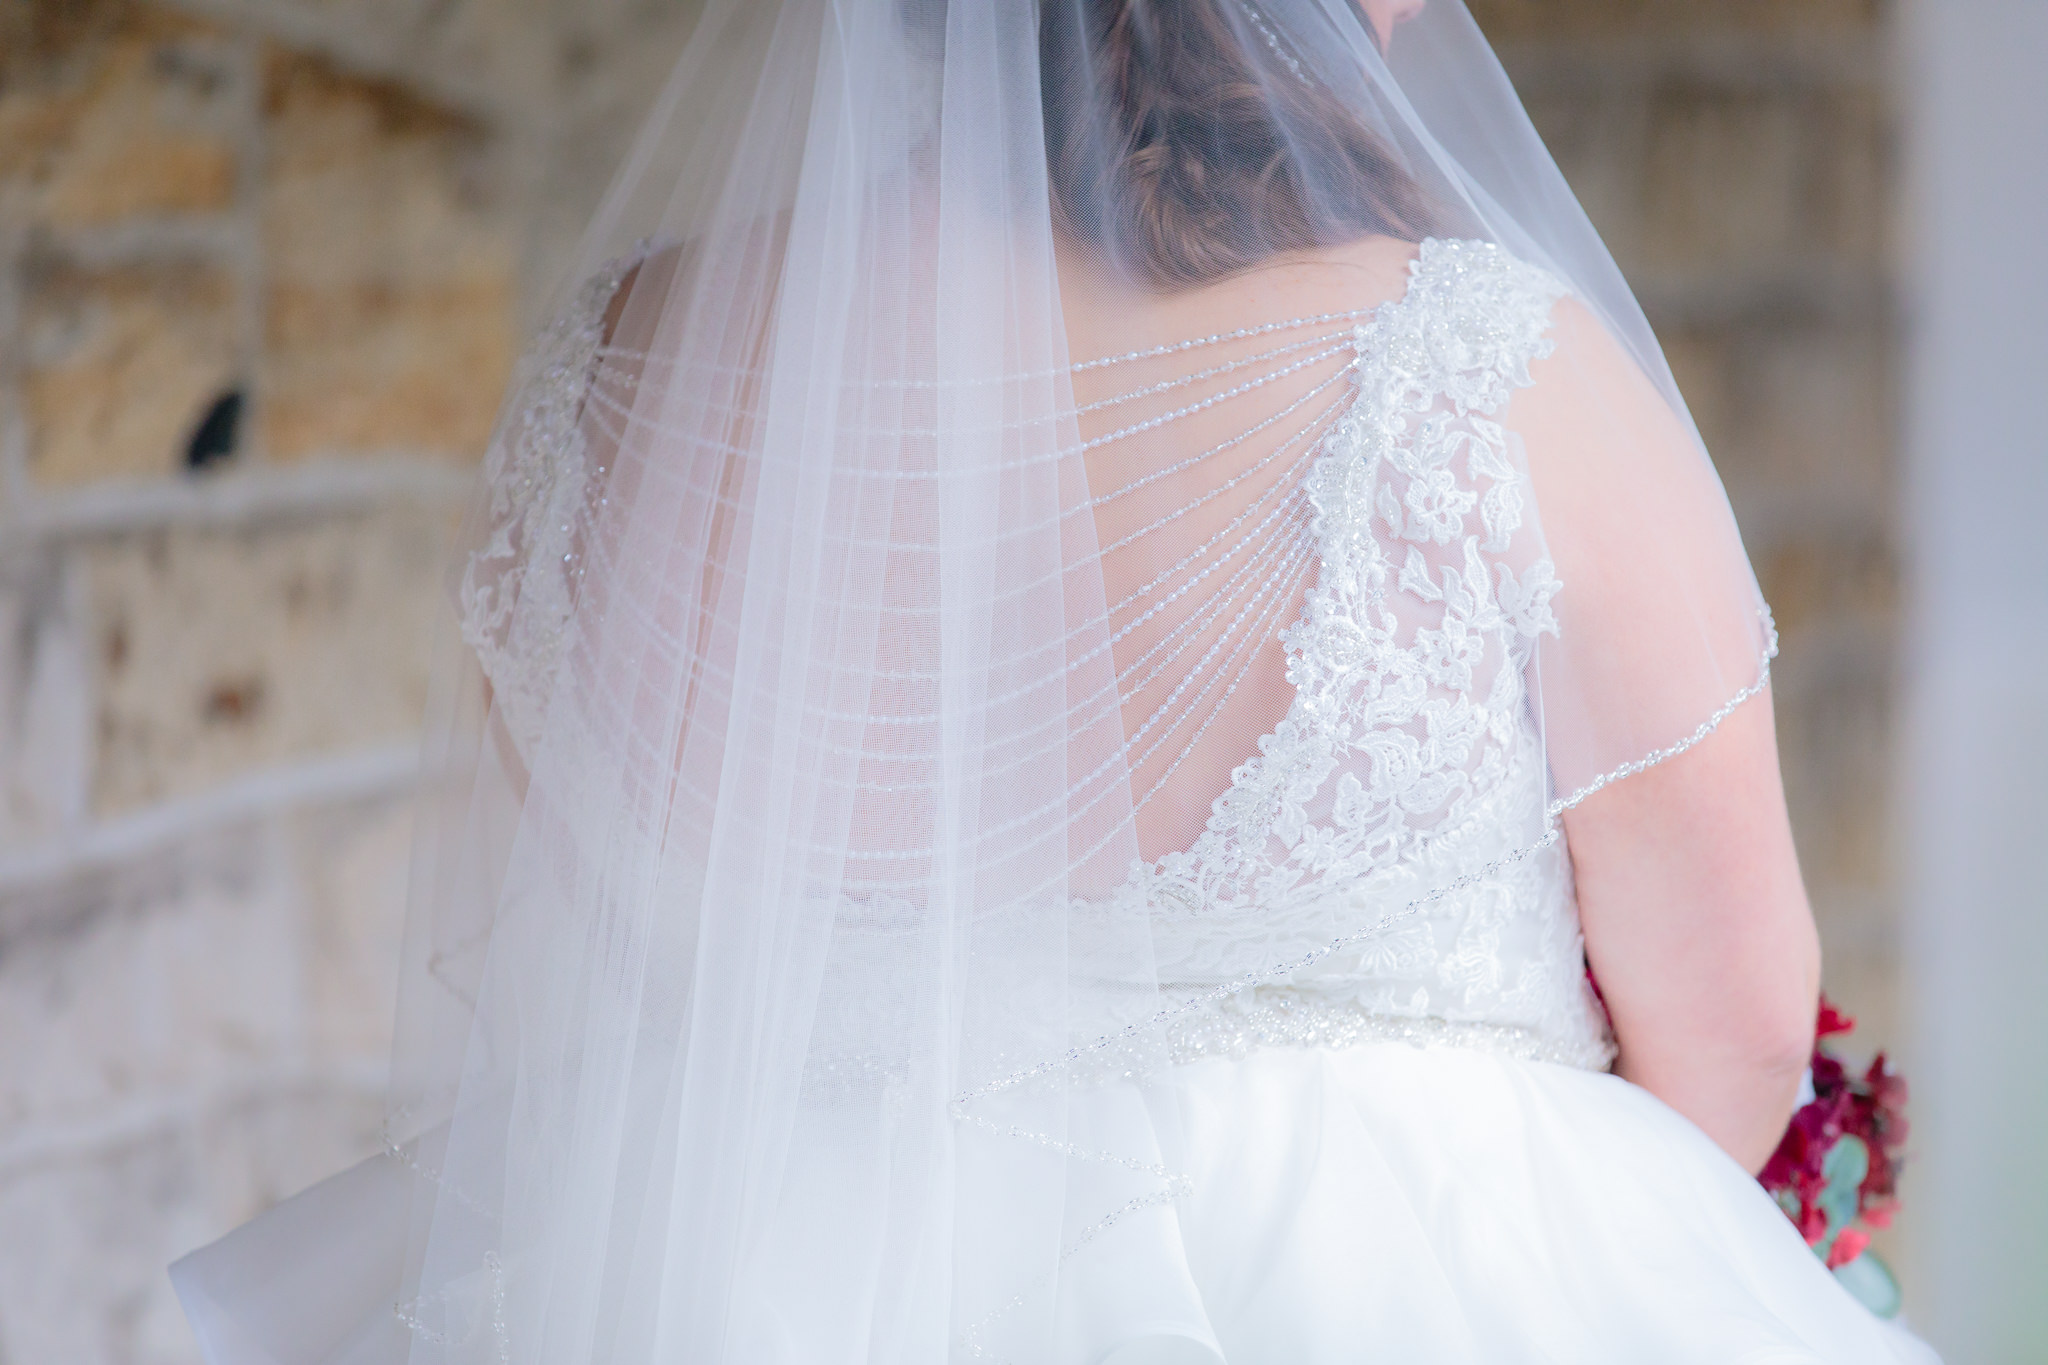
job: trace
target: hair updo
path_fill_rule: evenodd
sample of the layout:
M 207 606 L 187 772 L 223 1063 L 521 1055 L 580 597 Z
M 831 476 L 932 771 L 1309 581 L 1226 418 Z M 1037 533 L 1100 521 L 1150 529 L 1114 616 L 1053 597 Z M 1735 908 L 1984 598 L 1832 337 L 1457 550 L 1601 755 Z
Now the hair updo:
M 1209 283 L 1284 252 L 1336 245 L 1376 233 L 1415 241 L 1433 230 L 1434 217 L 1420 187 L 1392 148 L 1274 32 L 1260 11 L 1244 3 L 1227 16 L 1230 0 L 1041 0 L 1039 33 L 1044 130 L 1053 207 L 1062 231 L 1119 270 L 1157 289 Z

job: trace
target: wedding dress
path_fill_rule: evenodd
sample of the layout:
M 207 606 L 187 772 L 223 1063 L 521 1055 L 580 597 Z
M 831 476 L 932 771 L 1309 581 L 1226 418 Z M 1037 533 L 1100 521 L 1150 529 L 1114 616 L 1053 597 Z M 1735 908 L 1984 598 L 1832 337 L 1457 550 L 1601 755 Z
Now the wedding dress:
M 1687 1120 L 1608 1071 L 1615 1041 L 1587 968 L 1562 814 L 1598 791 L 1695 746 L 1766 686 L 1777 638 L 1656 346 L 1461 10 L 1441 2 L 1383 54 L 1349 3 L 791 3 L 713 16 L 600 217 L 583 283 L 538 342 L 489 458 L 432 762 L 387 1150 L 179 1263 L 173 1278 L 214 1364 L 419 1361 L 1734 1362 L 1931 1361 L 1930 1351 L 1850 1298 L 1755 1181 Z M 1167 333 L 1178 305 L 1283 257 L 1322 306 Z M 1110 133 L 1135 107 L 1167 151 L 1120 160 Z M 1146 83 L 1145 63 L 1196 63 L 1186 110 Z M 1162 228 L 1157 203 L 1178 194 L 1197 211 Z M 1284 131 L 1260 153 L 1242 127 Z

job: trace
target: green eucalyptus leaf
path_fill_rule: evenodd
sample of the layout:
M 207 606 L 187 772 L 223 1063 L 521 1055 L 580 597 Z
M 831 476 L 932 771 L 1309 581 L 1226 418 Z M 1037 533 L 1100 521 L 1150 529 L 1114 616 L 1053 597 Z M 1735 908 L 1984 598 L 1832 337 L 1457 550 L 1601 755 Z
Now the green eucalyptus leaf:
M 1901 1292 L 1895 1277 L 1883 1261 L 1873 1252 L 1866 1250 L 1854 1260 L 1834 1270 L 1834 1275 L 1846 1290 L 1874 1314 L 1883 1318 L 1895 1318 L 1901 1307 Z
M 1822 1175 L 1826 1185 L 1817 1202 L 1825 1213 L 1831 1230 L 1836 1231 L 1849 1225 L 1859 1212 L 1860 1186 L 1870 1170 L 1868 1149 L 1860 1138 L 1844 1135 L 1829 1150 L 1822 1166 Z

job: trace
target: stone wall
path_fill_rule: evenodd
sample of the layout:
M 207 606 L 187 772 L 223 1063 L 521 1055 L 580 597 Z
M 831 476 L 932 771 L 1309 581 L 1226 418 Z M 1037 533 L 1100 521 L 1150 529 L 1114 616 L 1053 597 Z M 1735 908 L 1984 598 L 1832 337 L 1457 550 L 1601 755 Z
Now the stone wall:
M 0 1363 L 191 1362 L 197 1355 L 162 1272 L 166 1261 L 375 1146 L 409 838 L 408 796 L 444 542 L 535 303 L 679 44 L 688 5 L 617 0 L 0 0 Z
M 0 0 L 0 1364 L 191 1361 L 195 1352 L 161 1275 L 164 1262 L 374 1145 L 407 844 L 407 800 L 442 543 L 522 330 L 681 37 L 688 0 Z M 1644 298 L 1724 473 L 1785 637 L 1777 700 L 1795 819 L 1826 938 L 1831 987 L 1882 1038 L 1895 1021 L 1895 877 L 1885 845 L 1896 602 L 1887 14 L 1870 0 L 1485 0 L 1476 7 L 1564 168 Z

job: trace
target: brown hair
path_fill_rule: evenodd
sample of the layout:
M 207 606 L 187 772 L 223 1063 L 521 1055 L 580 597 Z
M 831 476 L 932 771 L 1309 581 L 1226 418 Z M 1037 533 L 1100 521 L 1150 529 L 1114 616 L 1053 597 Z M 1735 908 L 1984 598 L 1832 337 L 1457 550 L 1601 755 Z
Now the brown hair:
M 1334 245 L 1377 233 L 1414 241 L 1433 231 L 1436 215 L 1399 157 L 1302 58 L 1284 49 L 1258 10 L 1246 10 L 1241 22 L 1224 14 L 1228 0 L 1042 0 L 1039 31 L 1044 131 L 1054 209 L 1063 231 L 1130 275 L 1157 288 L 1185 287 L 1225 277 L 1278 253 Z

